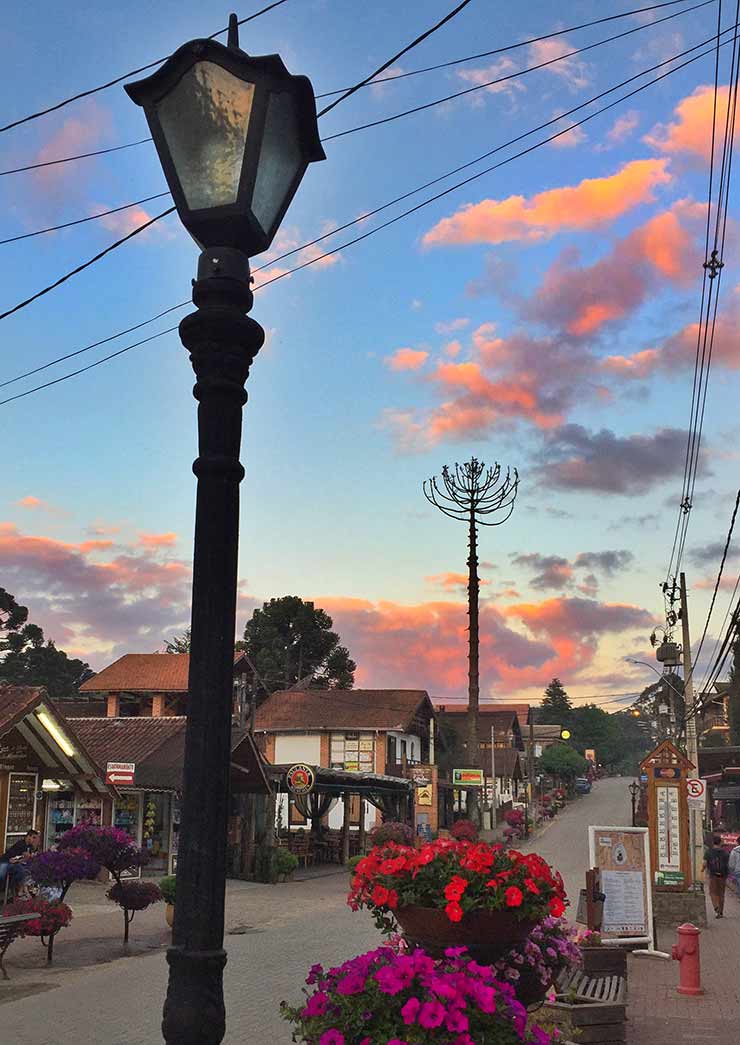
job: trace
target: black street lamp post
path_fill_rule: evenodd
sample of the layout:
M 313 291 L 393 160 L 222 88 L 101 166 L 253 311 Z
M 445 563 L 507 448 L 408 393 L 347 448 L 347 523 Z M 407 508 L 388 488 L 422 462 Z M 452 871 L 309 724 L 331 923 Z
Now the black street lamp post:
M 179 330 L 196 374 L 194 395 L 198 402 L 199 455 L 192 467 L 197 478 L 188 710 L 173 946 L 168 950 L 169 982 L 162 1027 L 167 1045 L 219 1045 L 226 1031 L 222 973 L 227 959 L 223 944 L 239 515 L 241 418 L 250 366 L 264 340 L 264 329 L 247 315 L 253 304 L 248 258 L 268 248 L 310 162 L 325 158 L 319 139 L 313 90 L 307 78 L 290 75 L 278 56 L 251 57 L 239 49 L 235 14 L 230 17 L 228 47 L 207 39 L 184 44 L 151 77 L 125 87 L 131 98 L 143 107 L 180 219 L 202 249 L 192 296 L 198 310 L 182 319 Z

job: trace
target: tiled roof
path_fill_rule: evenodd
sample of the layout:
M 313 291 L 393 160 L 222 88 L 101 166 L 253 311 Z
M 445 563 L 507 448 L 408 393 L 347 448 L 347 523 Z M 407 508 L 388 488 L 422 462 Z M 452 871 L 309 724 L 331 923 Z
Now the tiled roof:
M 512 777 L 518 764 L 521 772 L 520 753 L 514 748 L 496 748 L 494 763 L 497 777 Z M 484 774 L 490 777 L 491 773 L 491 753 L 490 748 L 481 751 L 481 764 L 484 770 Z
M 562 726 L 557 724 L 535 724 L 533 728 L 535 740 L 560 739 Z
M 80 686 L 80 692 L 88 693 L 97 692 L 187 692 L 188 686 L 189 654 L 153 654 L 126 654 Z
M 255 731 L 279 732 L 296 730 L 355 729 L 406 731 L 420 706 L 429 700 L 426 690 L 367 690 L 363 689 L 341 690 L 332 689 L 326 690 L 313 689 L 274 692 L 256 711 Z
M 110 761 L 134 762 L 138 766 L 148 759 L 163 745 L 174 737 L 184 734 L 187 720 L 185 716 L 169 717 L 142 717 L 115 718 L 67 718 L 69 724 L 96 762 L 103 767 Z
M 45 691 L 39 687 L 0 685 L 0 736 L 7 732 L 27 714 L 35 708 L 43 698 Z
M 525 703 L 509 703 L 497 702 L 484 702 L 479 705 L 479 711 L 481 715 L 505 711 L 516 715 L 522 728 L 527 724 L 530 709 L 530 705 Z M 454 714 L 465 714 L 467 710 L 467 702 L 459 701 L 452 702 L 443 698 L 433 698 L 433 703 L 436 710 Z

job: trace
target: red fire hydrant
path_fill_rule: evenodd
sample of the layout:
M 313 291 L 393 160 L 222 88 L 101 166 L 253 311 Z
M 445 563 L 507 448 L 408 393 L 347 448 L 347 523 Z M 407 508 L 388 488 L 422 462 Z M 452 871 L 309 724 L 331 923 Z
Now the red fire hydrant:
M 685 923 L 676 929 L 680 940 L 672 949 L 672 958 L 680 962 L 680 983 L 677 989 L 678 993 L 695 996 L 704 994 L 701 984 L 700 953 L 699 937 L 702 931 L 691 923 Z

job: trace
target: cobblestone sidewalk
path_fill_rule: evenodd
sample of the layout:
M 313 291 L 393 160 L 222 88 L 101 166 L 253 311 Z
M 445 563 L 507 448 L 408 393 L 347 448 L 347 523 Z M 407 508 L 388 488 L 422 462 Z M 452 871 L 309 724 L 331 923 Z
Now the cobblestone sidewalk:
M 740 978 L 738 956 L 740 941 L 740 901 L 727 889 L 724 919 L 716 920 L 710 908 L 708 912 L 708 927 L 701 935 L 701 966 L 704 995 L 699 997 L 683 997 L 675 991 L 679 981 L 679 962 L 637 957 L 630 958 L 627 1042 L 632 1045 L 733 1045 L 740 1040 Z M 675 933 L 663 933 L 659 946 L 668 953 L 677 939 Z

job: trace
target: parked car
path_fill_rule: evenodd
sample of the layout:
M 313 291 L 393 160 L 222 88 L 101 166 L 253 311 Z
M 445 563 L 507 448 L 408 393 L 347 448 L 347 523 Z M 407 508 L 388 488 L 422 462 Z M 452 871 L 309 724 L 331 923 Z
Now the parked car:
M 592 788 L 591 782 L 585 777 L 575 778 L 575 789 L 577 794 L 588 794 L 591 792 Z

